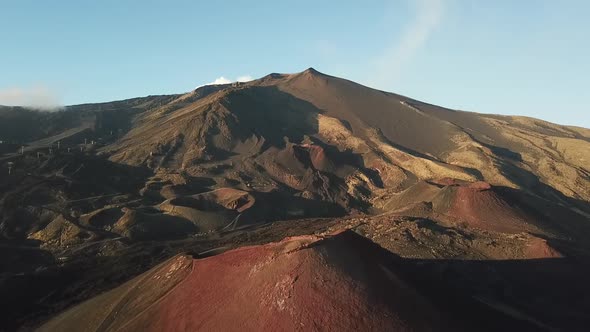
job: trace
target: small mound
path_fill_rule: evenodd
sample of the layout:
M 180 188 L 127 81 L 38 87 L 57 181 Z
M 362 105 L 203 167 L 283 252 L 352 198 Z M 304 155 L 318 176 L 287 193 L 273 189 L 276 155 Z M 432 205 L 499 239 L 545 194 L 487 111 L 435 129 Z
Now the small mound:
M 215 211 L 232 210 L 241 213 L 253 206 L 255 202 L 255 198 L 247 192 L 230 188 L 221 188 L 209 192 L 188 196 L 181 196 L 170 199 L 160 204 L 160 208 L 168 210 L 176 206 L 182 206 L 205 211 Z
M 432 201 L 434 211 L 454 218 L 471 226 L 487 230 L 508 233 L 516 233 L 527 231 L 536 230 L 531 217 L 516 205 L 511 204 L 491 186 L 487 183 L 483 182 L 474 182 L 448 185 L 442 189 Z
M 237 221 L 240 215 L 249 209 L 254 205 L 255 201 L 254 197 L 247 192 L 230 188 L 221 188 L 216 190 L 200 194 L 189 196 L 182 196 L 169 199 L 158 205 L 158 209 L 167 215 L 172 216 L 180 217 L 191 222 L 195 225 L 202 231 L 218 230 L 225 227 Z
M 60 216 L 59 216 L 42 229 L 30 235 L 29 238 L 41 241 L 48 246 L 66 246 L 80 244 L 87 241 L 98 239 L 98 235 L 94 232 L 84 229 Z
M 391 265 L 382 249 L 366 239 L 349 231 L 326 238 L 304 236 L 289 238 L 277 243 L 236 249 L 216 256 L 195 260 L 182 256 L 178 256 L 125 284 L 100 296 L 68 310 L 41 327 L 40 331 L 118 330 L 123 331 L 177 331 L 181 330 L 226 331 L 235 330 L 260 331 L 329 330 L 386 331 L 440 330 L 448 328 L 436 309 L 386 266 Z
M 178 217 L 188 221 L 196 226 L 201 232 L 205 232 L 214 230 L 218 230 L 229 225 L 239 216 L 235 211 L 227 210 L 212 211 L 210 210 L 202 210 L 190 207 L 180 205 L 168 204 L 165 202 L 159 206 L 164 216 L 173 217 Z
M 113 231 L 132 240 L 156 240 L 180 238 L 197 231 L 197 227 L 189 221 L 181 217 L 158 213 L 149 213 L 145 211 L 127 208 L 123 209 L 124 214 L 113 226 Z
M 254 197 L 249 194 L 248 192 L 231 188 L 221 188 L 216 190 L 209 192 L 201 194 L 194 196 L 201 197 L 211 200 L 219 204 L 227 209 L 234 210 L 241 213 L 250 208 L 254 205 L 255 201 Z

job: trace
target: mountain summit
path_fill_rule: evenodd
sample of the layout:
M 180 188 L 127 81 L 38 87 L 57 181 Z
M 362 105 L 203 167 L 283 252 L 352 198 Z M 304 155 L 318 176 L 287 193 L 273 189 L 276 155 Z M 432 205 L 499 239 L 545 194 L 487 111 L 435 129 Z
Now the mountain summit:
M 184 94 L 143 97 L 106 103 L 68 106 L 62 112 L 44 113 L 17 107 L 0 107 L 0 173 L 0 237 L 7 243 L 2 262 L 7 278 L 3 288 L 18 305 L 5 305 L 11 308 L 4 317 L 15 327 L 30 317 L 46 321 L 47 314 L 87 299 L 136 276 L 170 257 L 189 252 L 202 261 L 178 255 L 182 275 L 166 283 L 164 270 L 153 270 L 132 282 L 65 314 L 69 328 L 78 326 L 79 313 L 101 303 L 123 309 L 135 320 L 126 322 L 107 312 L 96 312 L 100 325 L 142 330 L 153 322 L 159 327 L 190 322 L 191 326 L 230 327 L 229 323 L 264 314 L 248 322 L 252 328 L 297 328 L 287 312 L 302 318 L 304 324 L 324 318 L 308 300 L 319 296 L 335 329 L 339 320 L 355 316 L 360 328 L 391 326 L 437 326 L 438 319 L 421 322 L 400 304 L 406 299 L 432 317 L 454 323 L 458 314 L 445 311 L 448 298 L 457 299 L 454 308 L 476 307 L 480 319 L 501 316 L 497 323 L 515 319 L 537 327 L 577 326 L 589 323 L 583 302 L 572 312 L 563 294 L 590 294 L 574 271 L 590 271 L 587 265 L 564 259 L 590 257 L 590 130 L 523 117 L 482 114 L 449 109 L 321 73 L 311 68 L 296 74 L 271 74 L 249 82 L 203 86 Z M 425 301 L 397 277 L 398 269 L 382 270 L 383 261 L 365 267 L 367 253 L 349 252 L 356 265 L 331 249 L 334 242 L 319 237 L 349 228 L 399 256 L 404 271 L 421 280 L 415 291 L 433 295 Z M 336 280 L 350 286 L 354 292 L 312 294 L 291 280 L 283 286 L 280 275 L 249 278 L 253 284 L 242 284 L 233 279 L 215 289 L 215 283 L 234 273 L 254 270 L 275 254 L 284 256 L 288 266 L 270 262 L 269 267 L 282 273 L 290 269 L 315 288 L 317 280 Z M 279 316 L 250 307 L 248 299 L 267 301 L 291 286 L 293 298 L 270 302 L 286 310 Z M 144 312 L 147 303 L 131 303 L 115 294 L 131 292 L 141 300 L 140 285 L 164 301 Z M 274 252 L 299 240 L 264 245 L 294 235 L 315 238 L 309 250 Z M 171 288 L 177 281 L 195 291 L 196 297 L 166 297 L 156 289 L 160 282 Z M 374 298 L 373 277 L 387 287 L 403 291 L 388 299 Z M 247 244 L 260 246 L 210 258 L 203 257 Z M 177 321 L 172 318 L 177 305 L 195 309 Z M 204 276 L 189 271 L 189 266 L 207 268 L 212 274 Z M 380 302 L 378 316 L 359 317 Z M 213 299 L 214 316 L 209 316 L 204 298 Z M 231 296 L 247 307 L 239 310 L 227 296 Z M 358 275 L 359 265 L 371 271 L 369 276 Z M 223 265 L 231 257 L 244 266 Z M 334 238 L 335 243 L 350 241 L 349 235 Z M 355 305 L 338 307 L 338 301 L 352 301 Z M 316 280 L 306 273 L 314 269 L 319 273 Z M 226 292 L 220 300 L 212 289 Z M 62 326 L 59 318 L 46 326 Z M 163 268 L 179 267 L 170 260 Z M 496 264 L 518 260 L 524 264 Z M 503 290 L 490 295 L 489 288 Z M 523 265 L 536 272 L 520 270 Z

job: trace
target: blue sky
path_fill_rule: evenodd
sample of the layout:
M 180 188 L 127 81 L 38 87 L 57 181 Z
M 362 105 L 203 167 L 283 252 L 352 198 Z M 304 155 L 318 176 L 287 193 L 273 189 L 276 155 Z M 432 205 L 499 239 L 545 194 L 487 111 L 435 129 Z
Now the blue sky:
M 64 1 L 0 0 L 0 104 L 59 105 L 106 101 L 155 94 L 181 93 L 223 77 L 232 80 L 247 76 L 256 78 L 272 72 L 296 72 L 312 67 L 325 73 L 350 79 L 369 86 L 402 94 L 446 107 L 488 113 L 528 115 L 559 123 L 590 127 L 590 21 L 586 18 L 590 10 L 590 1 L 574 0 L 471 1 L 465 0 L 331 1 L 222 1 L 219 5 L 211 1 Z

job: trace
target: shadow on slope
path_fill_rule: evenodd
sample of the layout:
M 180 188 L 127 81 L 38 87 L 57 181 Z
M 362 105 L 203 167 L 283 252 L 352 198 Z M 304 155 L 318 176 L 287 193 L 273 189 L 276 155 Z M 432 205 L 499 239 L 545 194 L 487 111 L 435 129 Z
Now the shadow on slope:
M 552 330 L 585 331 L 590 323 L 587 311 L 590 306 L 590 286 L 586 277 L 590 270 L 590 261 L 586 258 L 582 259 L 564 258 L 549 258 L 545 259 L 486 261 L 403 259 L 398 263 L 405 268 L 407 275 L 426 292 L 432 295 L 434 302 L 444 307 L 451 303 L 456 307 L 450 314 L 458 318 L 469 316 L 469 320 L 479 321 L 481 326 L 474 326 L 475 330 L 486 327 L 492 330 L 515 330 L 517 325 L 506 325 L 505 321 L 493 319 L 482 315 L 478 311 L 484 308 L 492 309 L 498 317 L 509 316 L 526 326 L 526 330 Z
M 590 322 L 585 312 L 590 304 L 590 286 L 584 278 L 590 270 L 589 261 L 569 259 L 495 260 L 486 261 L 406 259 L 389 252 L 356 233 L 348 231 L 319 240 L 313 236 L 304 236 L 262 246 L 246 247 L 193 261 L 202 273 L 186 273 L 191 265 L 180 262 L 178 256 L 124 285 L 72 309 L 46 327 L 56 324 L 64 330 L 80 327 L 82 317 L 89 317 L 83 322 L 105 326 L 124 326 L 141 331 L 152 323 L 173 326 L 177 323 L 195 324 L 195 318 L 214 307 L 216 314 L 207 316 L 206 322 L 196 319 L 197 324 L 206 323 L 210 326 L 230 326 L 247 318 L 249 326 L 286 326 L 290 324 L 281 313 L 281 307 L 302 314 L 302 322 L 307 325 L 322 322 L 332 327 L 355 323 L 364 326 L 378 326 L 396 316 L 396 324 L 404 322 L 399 328 L 422 330 L 428 329 L 477 331 L 518 330 L 525 331 L 562 329 L 569 330 L 584 330 Z M 356 317 L 370 303 L 378 310 L 363 318 L 377 319 L 371 323 Z M 259 297 L 274 299 L 278 296 L 284 300 L 262 307 Z M 354 306 L 360 307 L 343 320 L 333 320 Z M 99 302 L 107 308 L 115 306 L 119 315 L 112 316 L 111 310 L 96 310 Z M 168 296 L 160 290 L 178 285 L 177 290 Z M 355 289 L 340 294 L 339 287 L 349 287 L 351 282 Z M 321 309 L 315 308 L 317 301 L 327 301 Z M 126 293 L 139 295 L 125 300 Z M 215 299 L 228 304 L 215 306 Z M 259 316 L 249 314 L 249 310 L 260 312 Z M 281 259 L 264 259 L 267 254 Z M 205 310 L 200 301 L 212 306 Z M 287 288 L 291 296 L 282 298 Z M 236 304 L 241 310 L 227 309 Z M 332 296 L 341 299 L 333 303 Z

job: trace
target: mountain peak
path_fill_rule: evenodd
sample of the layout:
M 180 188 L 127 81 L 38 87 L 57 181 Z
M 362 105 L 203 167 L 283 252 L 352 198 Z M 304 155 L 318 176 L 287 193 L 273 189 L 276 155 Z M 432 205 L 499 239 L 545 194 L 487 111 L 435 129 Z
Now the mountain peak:
M 319 75 L 324 75 L 312 67 L 310 67 L 308 68 L 304 71 L 303 72 L 304 74 Z

